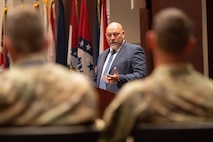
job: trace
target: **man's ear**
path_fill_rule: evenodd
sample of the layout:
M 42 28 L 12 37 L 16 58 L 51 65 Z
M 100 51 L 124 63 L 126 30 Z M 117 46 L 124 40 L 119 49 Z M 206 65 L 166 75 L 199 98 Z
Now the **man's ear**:
M 13 63 L 14 63 L 17 58 L 17 52 L 16 54 L 14 47 L 13 49 L 13 45 L 9 37 L 5 36 L 4 35 L 3 41 L 4 39 L 4 45 L 6 48 L 9 54 L 10 58 L 11 65 Z
M 146 34 L 146 41 L 147 47 L 151 50 L 153 50 L 155 48 L 156 44 L 156 39 L 154 31 L 148 31 Z
M 121 31 L 121 35 L 124 40 L 125 36 L 125 31 L 123 31 L 125 30 Z
M 188 55 L 192 52 L 195 47 L 196 43 L 196 38 L 193 36 L 191 36 L 188 41 L 187 46 L 186 44 L 185 54 Z

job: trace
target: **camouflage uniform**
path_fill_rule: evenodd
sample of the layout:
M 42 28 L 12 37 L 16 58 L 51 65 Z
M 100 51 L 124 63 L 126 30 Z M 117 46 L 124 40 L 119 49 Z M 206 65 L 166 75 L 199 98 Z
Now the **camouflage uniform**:
M 35 55 L 27 57 L 12 66 L 9 70 L 5 72 L 0 75 L 0 125 L 70 125 L 77 124 L 94 122 L 98 115 L 98 107 L 97 92 L 93 88 L 85 76 L 77 72 L 71 72 L 66 68 L 56 64 L 47 63 L 43 55 L 35 54 Z
M 106 125 L 104 132 L 100 141 L 113 142 L 118 142 L 124 139 L 130 133 L 136 122 L 154 122 L 158 123 L 163 122 L 183 122 L 200 121 L 198 122 L 207 121 L 213 121 L 213 82 L 206 78 L 196 71 L 193 68 L 190 64 L 179 64 L 177 65 L 167 65 L 156 68 L 152 74 L 143 80 L 133 81 L 124 86 L 120 91 L 114 100 L 107 109 L 105 113 L 104 118 Z

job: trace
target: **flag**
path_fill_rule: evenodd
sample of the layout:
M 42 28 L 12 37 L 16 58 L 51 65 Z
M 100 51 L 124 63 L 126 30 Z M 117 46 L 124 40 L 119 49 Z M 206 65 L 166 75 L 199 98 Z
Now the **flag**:
M 47 59 L 49 62 L 53 62 L 54 64 L 55 60 L 55 39 L 56 41 L 55 37 L 56 39 L 55 30 L 55 1 L 53 0 L 51 0 L 50 3 L 49 16 L 50 14 L 49 19 L 48 30 L 49 42 L 49 46 L 47 50 Z
M 70 18 L 70 24 L 69 35 L 68 52 L 67 63 L 69 67 L 75 70 L 77 70 L 78 62 L 78 53 L 77 55 L 78 47 L 78 32 L 79 28 L 78 17 L 78 7 L 77 0 L 72 0 L 72 6 Z
M 50 10 L 49 14 L 50 12 L 49 24 L 52 25 L 48 27 L 51 27 L 53 35 L 53 40 L 55 41 L 56 40 L 55 25 L 56 14 L 55 13 L 55 0 L 51 0 L 50 3 Z
M 100 41 L 99 43 L 100 39 L 100 28 L 101 12 L 101 0 L 96 0 L 96 9 L 94 19 L 94 53 L 93 51 L 94 55 L 93 53 L 94 62 L 94 66 L 98 65 L 97 64 L 97 59 L 99 55 L 99 47 Z
M 0 60 L 0 68 L 1 68 L 0 70 L 2 70 L 2 68 L 8 68 L 10 63 L 8 55 L 8 51 L 7 51 L 4 39 L 5 29 L 6 23 L 6 19 L 7 15 L 8 7 L 9 6 L 5 5 L 3 10 L 2 23 L 2 32 L 1 36 L 2 34 L 1 41 L 1 45 Z
M 101 15 L 100 31 L 100 39 L 99 50 L 99 54 L 101 53 L 109 47 L 106 39 L 105 32 L 106 29 L 108 25 L 107 14 L 107 10 L 106 5 L 107 7 L 106 0 L 102 0 Z
M 88 13 L 87 9 L 86 0 L 82 0 L 81 2 L 80 19 L 79 32 L 78 36 L 79 36 L 78 40 L 79 42 L 78 55 L 80 62 L 79 70 L 81 71 L 91 79 L 91 82 L 94 78 L 93 60 L 92 53 L 92 48 L 90 39 L 90 35 L 88 17 Z
M 61 65 L 67 66 L 67 49 L 68 51 L 67 43 L 67 39 L 66 26 L 65 17 L 64 6 L 62 0 L 59 0 L 58 11 L 59 9 L 58 22 L 57 32 L 56 49 L 56 63 L 63 64 Z

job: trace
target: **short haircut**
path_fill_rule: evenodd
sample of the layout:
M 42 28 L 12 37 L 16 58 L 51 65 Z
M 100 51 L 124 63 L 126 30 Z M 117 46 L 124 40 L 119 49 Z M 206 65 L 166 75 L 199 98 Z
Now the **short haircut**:
M 31 7 L 24 6 L 26 7 L 22 8 L 18 7 L 11 11 L 8 15 L 6 23 L 6 35 L 10 40 L 12 44 L 12 47 L 16 53 L 26 54 L 30 53 L 39 52 L 43 50 L 44 49 L 45 39 L 43 22 L 42 21 L 38 11 L 37 11 Z
M 192 34 L 193 28 L 193 24 L 191 20 L 180 10 L 176 8 L 167 8 L 158 13 L 155 17 L 154 20 L 153 28 L 157 36 L 157 43 L 161 49 L 165 52 L 169 53 L 173 53 L 173 54 L 182 52 L 186 45 L 189 39 Z

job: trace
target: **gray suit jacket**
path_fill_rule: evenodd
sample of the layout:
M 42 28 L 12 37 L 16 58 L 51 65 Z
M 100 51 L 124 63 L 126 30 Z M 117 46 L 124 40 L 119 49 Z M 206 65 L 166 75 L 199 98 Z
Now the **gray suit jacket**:
M 146 63 L 146 57 L 143 48 L 140 46 L 135 44 L 131 44 L 126 42 L 124 42 L 121 48 L 113 62 L 109 72 L 109 74 L 114 74 L 114 72 L 113 68 L 116 67 L 117 67 L 120 78 L 120 82 L 119 80 L 118 84 L 107 84 L 106 86 L 106 90 L 116 93 L 126 82 L 137 79 L 140 79 L 146 76 L 146 72 L 147 68 Z M 104 52 L 100 54 L 98 58 L 97 69 L 95 76 L 95 80 L 94 80 L 96 87 L 97 85 L 98 88 L 101 77 L 101 75 L 104 63 L 108 54 L 110 50 L 109 48 L 104 51 Z

